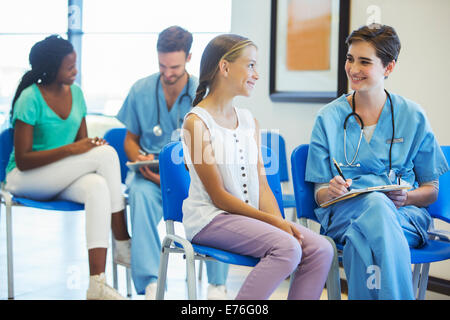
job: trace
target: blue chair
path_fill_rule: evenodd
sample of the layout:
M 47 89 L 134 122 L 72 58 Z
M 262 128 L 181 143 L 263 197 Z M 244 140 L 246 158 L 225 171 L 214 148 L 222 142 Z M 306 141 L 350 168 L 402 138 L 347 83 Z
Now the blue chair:
M 4 189 L 4 181 L 6 177 L 6 169 L 13 146 L 13 129 L 7 129 L 0 133 L 0 180 L 2 183 L 0 193 L 6 208 L 6 232 L 7 254 L 8 289 L 8 299 L 14 299 L 14 277 L 13 260 L 12 207 L 15 206 L 22 206 L 46 210 L 67 211 L 79 211 L 84 210 L 84 205 L 74 202 L 61 200 L 47 201 L 38 201 L 14 196 Z
M 164 290 L 166 282 L 169 253 L 181 253 L 185 255 L 187 267 L 188 298 L 192 300 L 197 299 L 194 260 L 217 260 L 226 263 L 254 267 L 260 260 L 257 258 L 236 254 L 222 250 L 200 245 L 193 244 L 184 238 L 175 234 L 174 222 L 182 222 L 183 217 L 182 208 L 183 199 L 187 198 L 190 181 L 189 173 L 186 169 L 184 163 L 182 146 L 181 142 L 171 142 L 163 148 L 159 158 L 160 164 L 161 189 L 162 193 L 164 219 L 166 224 L 166 235 L 163 240 L 157 287 L 156 299 L 160 300 L 164 298 Z M 276 174 L 267 176 L 268 182 L 276 198 L 281 211 L 283 213 L 281 186 L 279 180 L 279 176 Z M 265 161 L 268 167 L 271 161 Z M 270 151 L 264 153 L 271 156 Z M 272 157 L 272 161 L 278 161 Z
M 104 135 L 104 139 L 115 149 L 118 155 L 120 164 L 121 176 L 121 181 L 124 185 L 128 171 L 128 167 L 126 165 L 128 158 L 125 152 L 124 147 L 124 142 L 126 134 L 126 128 L 112 128 L 107 131 Z M 128 266 L 120 264 L 115 263 L 114 259 L 112 259 L 113 269 L 113 287 L 118 290 L 118 275 L 117 266 L 121 265 L 126 268 L 126 278 L 127 294 L 130 298 L 131 294 L 131 270 Z M 112 246 L 113 252 L 115 249 L 115 244 L 112 240 Z M 127 226 L 127 215 L 125 215 L 125 223 Z M 125 198 L 127 201 L 127 196 L 125 193 Z
M 84 206 L 83 204 L 62 200 L 38 201 L 14 196 L 4 189 L 4 181 L 6 177 L 6 169 L 13 146 L 13 129 L 7 129 L 0 133 L 0 181 L 2 181 L 0 192 L 2 200 L 6 208 L 7 257 L 8 287 L 8 299 L 14 299 L 14 282 L 13 259 L 13 245 L 12 222 L 12 206 L 21 206 L 39 209 L 58 211 L 84 211 Z M 130 291 L 127 292 L 130 296 Z
M 417 299 L 424 299 L 428 280 L 429 265 L 431 262 L 442 261 L 450 258 L 450 243 L 448 238 L 445 240 L 445 236 L 438 231 L 431 235 L 433 239 L 432 238 L 427 245 L 419 249 L 411 248 L 411 261 L 414 265 L 413 278 L 413 287 L 417 295 Z M 317 205 L 314 199 L 314 188 L 313 184 L 305 181 L 305 173 L 307 157 L 309 145 L 304 144 L 299 146 L 292 152 L 291 159 L 292 172 L 294 192 L 297 205 L 297 214 L 298 218 L 305 218 L 318 222 L 314 212 Z M 438 200 L 427 209 L 433 218 L 442 220 L 450 223 L 450 200 L 448 196 L 450 189 L 450 171 L 440 177 L 440 188 Z M 329 278 L 330 282 L 334 282 L 336 286 L 339 284 L 339 270 L 338 259 L 335 259 L 330 273 L 333 274 L 332 279 Z M 442 149 L 448 162 L 450 162 L 450 146 L 443 146 Z M 342 244 L 337 244 L 339 259 L 342 259 Z M 441 237 L 444 241 L 434 239 L 437 236 Z M 333 295 L 338 294 L 337 290 Z M 331 241 L 333 239 L 327 238 Z
M 265 131 L 261 133 L 261 144 L 269 148 L 278 156 L 279 162 L 279 174 L 281 183 L 289 183 L 289 177 L 287 165 L 286 151 L 284 138 L 279 134 L 274 131 Z M 292 208 L 296 209 L 296 205 L 295 198 L 294 194 L 283 194 L 282 198 L 284 208 Z
M 127 130 L 124 128 L 112 128 L 107 131 L 104 135 L 104 139 L 115 149 L 119 157 L 121 174 L 121 180 L 124 184 L 128 172 L 128 168 L 126 165 L 128 158 L 125 152 L 124 147 L 124 142 Z

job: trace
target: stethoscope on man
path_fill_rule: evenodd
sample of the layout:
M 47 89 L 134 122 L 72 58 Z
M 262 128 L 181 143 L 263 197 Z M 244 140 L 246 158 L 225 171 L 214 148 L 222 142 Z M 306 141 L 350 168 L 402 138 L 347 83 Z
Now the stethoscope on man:
M 154 135 L 160 137 L 163 133 L 163 131 L 161 125 L 160 111 L 159 94 L 159 88 L 161 75 L 157 78 L 157 82 L 155 88 L 156 105 L 157 109 L 157 117 L 158 121 L 156 125 L 153 127 L 153 131 Z M 183 95 L 176 100 L 180 101 L 177 103 L 181 103 L 184 97 L 185 97 L 189 98 L 190 102 L 190 104 L 192 104 L 193 98 L 189 95 L 190 83 L 190 76 L 186 71 L 187 77 L 187 83 L 185 87 L 185 91 Z M 180 110 L 178 107 L 177 112 L 177 126 L 178 130 L 181 126 L 180 121 Z
M 356 90 L 352 96 L 352 112 L 346 116 L 343 124 L 344 132 L 344 155 L 346 164 L 340 164 L 341 167 L 360 167 L 360 163 L 355 163 L 357 157 L 364 132 L 364 123 L 361 117 L 356 113 L 355 96 Z M 347 120 L 352 116 L 356 117 L 359 121 L 361 126 L 360 130 L 360 134 L 357 145 L 355 153 L 351 161 L 348 160 L 346 147 L 347 131 Z M 393 103 L 389 93 L 387 90 L 383 90 L 386 92 L 390 105 L 391 116 L 392 124 L 392 136 L 390 140 L 389 155 L 389 165 L 388 176 L 391 181 L 395 178 L 395 174 L 392 169 L 392 148 L 395 138 L 395 132 L 394 109 Z M 400 176 L 399 179 L 400 182 Z

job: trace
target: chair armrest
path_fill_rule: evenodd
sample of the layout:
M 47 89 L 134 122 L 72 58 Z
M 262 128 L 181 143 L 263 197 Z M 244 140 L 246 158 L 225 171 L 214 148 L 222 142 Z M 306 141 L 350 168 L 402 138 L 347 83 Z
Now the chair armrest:
M 442 241 L 450 242 L 450 232 L 445 230 L 439 230 L 432 228 L 432 229 L 428 231 L 428 235 L 434 238 Z
M 192 255 L 194 251 L 192 244 L 186 239 L 174 234 L 166 234 L 166 235 L 163 241 L 165 246 L 166 245 L 168 246 L 173 242 L 178 242 L 182 246 L 186 253 L 190 252 Z M 170 241 L 170 243 L 166 243 L 169 241 Z
M 4 199 L 5 203 L 7 206 L 11 206 L 12 202 L 12 197 L 11 193 L 10 193 L 7 191 L 3 189 L 0 189 L 0 196 Z

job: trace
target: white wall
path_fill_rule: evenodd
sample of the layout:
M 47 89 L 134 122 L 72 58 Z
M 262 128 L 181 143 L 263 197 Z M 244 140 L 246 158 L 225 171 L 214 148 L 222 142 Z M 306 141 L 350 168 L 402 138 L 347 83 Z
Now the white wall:
M 350 30 L 365 24 L 368 18 L 366 11 L 369 5 L 375 5 L 380 8 L 381 23 L 393 26 L 398 33 L 402 44 L 402 48 L 396 69 L 385 84 L 388 90 L 405 96 L 421 104 L 426 111 L 430 122 L 440 144 L 450 144 L 450 132 L 449 128 L 450 114 L 450 91 L 448 77 L 450 73 L 450 59 L 447 55 L 450 51 L 450 1 L 446 0 L 359 0 L 351 2 Z M 263 129 L 278 129 L 285 139 L 288 157 L 295 147 L 303 143 L 309 143 L 310 135 L 316 113 L 323 104 L 298 103 L 273 103 L 269 97 L 270 10 L 271 0 L 233 0 L 232 9 L 232 32 L 250 37 L 259 47 L 258 70 L 261 78 L 251 98 L 240 98 L 236 101 L 237 105 L 251 110 Z M 443 262 L 432 265 L 431 275 L 443 278 L 450 279 L 450 262 Z M 438 227 L 450 230 L 450 226 L 438 224 Z

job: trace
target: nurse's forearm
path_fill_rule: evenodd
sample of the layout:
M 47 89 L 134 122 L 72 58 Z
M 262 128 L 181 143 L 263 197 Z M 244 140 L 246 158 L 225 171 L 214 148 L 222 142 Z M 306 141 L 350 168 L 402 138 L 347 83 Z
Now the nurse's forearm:
M 133 162 L 137 160 L 140 153 L 139 152 L 140 148 L 139 141 L 139 136 L 132 134 L 128 131 L 124 141 L 124 149 L 127 156 L 129 160 Z
M 434 186 L 430 185 L 423 185 L 416 189 L 411 191 L 407 192 L 407 199 L 405 203 L 405 206 L 410 205 L 414 205 L 418 207 L 426 207 L 428 206 L 437 200 L 438 195 L 438 191 Z

